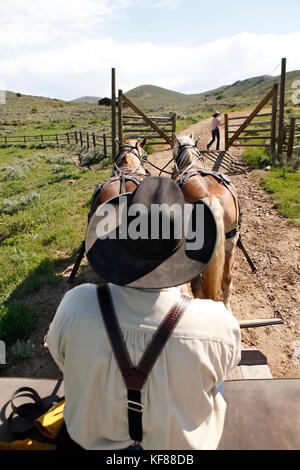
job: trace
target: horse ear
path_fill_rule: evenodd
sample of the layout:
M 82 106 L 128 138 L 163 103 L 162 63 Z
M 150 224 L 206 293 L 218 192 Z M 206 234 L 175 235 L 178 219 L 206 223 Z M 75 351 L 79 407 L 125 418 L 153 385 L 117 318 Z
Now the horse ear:
M 140 143 L 139 141 L 139 145 L 143 148 L 145 145 L 147 140 L 146 136 Z
M 194 140 L 194 134 L 192 134 L 194 133 L 190 134 L 190 139 Z
M 123 144 L 128 144 L 129 143 L 127 139 L 123 138 Z

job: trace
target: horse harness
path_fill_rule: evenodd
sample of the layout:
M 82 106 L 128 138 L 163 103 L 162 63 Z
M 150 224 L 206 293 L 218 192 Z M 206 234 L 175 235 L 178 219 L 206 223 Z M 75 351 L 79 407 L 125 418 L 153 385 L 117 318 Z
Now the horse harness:
M 126 181 L 132 181 L 138 186 L 145 175 L 139 172 L 139 168 L 137 169 L 126 167 L 119 168 L 118 165 L 126 152 L 134 153 L 139 160 L 141 167 L 143 162 L 147 160 L 147 156 L 146 152 L 140 157 L 137 147 L 126 144 L 120 148 L 115 160 L 115 166 L 110 178 L 97 185 L 94 191 L 92 198 L 91 206 L 88 216 L 88 224 L 94 212 L 93 209 L 96 199 L 106 185 L 114 181 L 120 181 L 120 194 L 126 192 L 126 186 L 125 188 Z M 68 286 L 66 292 L 72 284 L 81 262 L 85 253 L 85 239 L 79 248 L 77 258 L 67 282 Z M 146 169 L 146 176 L 150 174 Z
M 111 183 L 115 181 L 120 181 L 120 194 L 126 192 L 126 188 L 125 185 L 127 181 L 131 181 L 137 186 L 140 184 L 144 176 L 149 176 L 150 174 L 148 170 L 146 170 L 146 175 L 140 172 L 139 173 L 139 169 L 134 169 L 129 167 L 125 167 L 119 168 L 118 164 L 122 159 L 125 153 L 132 152 L 138 158 L 140 162 L 140 166 L 142 166 L 142 163 L 147 160 L 147 154 L 145 153 L 141 156 L 140 156 L 136 147 L 126 144 L 120 148 L 115 160 L 115 164 L 114 169 L 110 178 L 102 182 L 98 185 L 96 187 L 93 194 L 91 207 L 93 207 L 94 202 L 106 185 Z
M 203 168 L 196 164 L 192 163 L 182 172 L 180 173 L 178 178 L 176 181 L 180 188 L 182 189 L 189 178 L 198 175 L 205 176 L 209 175 L 214 177 L 219 183 L 224 185 L 230 193 L 234 201 L 236 213 L 236 217 L 238 221 L 235 228 L 229 232 L 225 233 L 225 238 L 228 239 L 233 238 L 240 230 L 242 222 L 242 213 L 239 201 L 237 199 L 230 186 L 231 182 L 230 178 L 222 173 L 207 169 L 208 168 Z M 195 147 L 197 151 L 197 158 L 204 164 L 203 158 L 196 146 L 188 145 L 181 145 L 179 149 L 183 149 L 191 147 Z M 189 172 L 187 171 L 193 168 L 197 168 L 193 171 Z
M 156 331 L 146 349 L 137 367 L 133 366 L 126 347 L 114 308 L 108 285 L 98 285 L 97 293 L 100 309 L 111 346 L 117 363 L 123 378 L 124 383 L 127 389 L 127 401 L 129 434 L 135 445 L 140 449 L 143 437 L 142 418 L 144 406 L 141 400 L 141 391 L 154 365 L 176 326 L 182 317 L 192 299 L 182 294 L 177 302 L 173 305 Z

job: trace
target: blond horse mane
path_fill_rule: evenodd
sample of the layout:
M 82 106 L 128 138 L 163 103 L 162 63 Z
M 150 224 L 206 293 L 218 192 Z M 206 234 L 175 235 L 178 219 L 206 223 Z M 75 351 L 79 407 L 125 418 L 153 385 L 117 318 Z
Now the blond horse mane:
M 214 253 L 208 265 L 202 274 L 202 290 L 205 298 L 214 300 L 218 300 L 218 294 L 221 288 L 225 261 L 225 247 L 224 211 L 220 201 L 217 197 L 212 194 L 211 196 L 202 198 L 200 199 L 209 206 L 213 213 L 217 224 L 217 239 Z M 179 169 L 184 169 L 198 159 L 195 153 L 197 151 L 190 147 L 184 148 L 179 155 L 180 146 L 181 147 L 186 145 L 191 146 L 195 145 L 191 135 L 187 136 L 178 137 L 173 149 L 173 155 Z

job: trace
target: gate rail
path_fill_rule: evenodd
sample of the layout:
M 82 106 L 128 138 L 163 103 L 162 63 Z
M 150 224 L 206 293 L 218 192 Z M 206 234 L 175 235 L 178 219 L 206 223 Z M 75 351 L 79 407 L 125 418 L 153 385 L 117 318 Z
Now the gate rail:
M 172 115 L 160 117 L 148 116 L 142 111 L 125 95 L 119 90 L 118 106 L 119 116 L 119 139 L 121 143 L 124 138 L 135 138 L 143 136 L 152 141 L 150 145 L 166 144 L 166 143 L 173 147 L 174 143 L 176 128 L 176 115 L 174 112 Z M 137 114 L 133 115 L 123 115 L 123 102 L 133 110 Z M 155 140 L 160 138 L 160 141 Z
M 277 106 L 278 84 L 274 84 L 273 88 L 269 92 L 260 102 L 250 115 L 237 117 L 230 117 L 225 113 L 225 149 L 228 150 L 230 146 L 249 147 L 271 147 L 271 152 L 275 154 L 276 138 L 276 128 Z M 272 112 L 260 113 L 262 109 L 272 100 Z M 261 139 L 264 143 L 260 143 L 255 142 L 245 143 L 243 141 L 255 141 Z M 241 120 L 244 119 L 244 122 L 235 124 L 231 122 L 237 120 Z M 258 121 L 253 121 L 258 118 L 264 118 L 269 117 L 271 118 L 269 119 Z M 257 136 L 253 134 L 259 133 L 268 133 L 266 134 Z M 255 127 L 248 128 L 250 124 Z M 267 139 L 271 142 L 269 143 L 265 143 Z M 238 139 L 240 143 L 235 143 Z M 242 134 L 247 133 L 247 136 Z M 259 126 L 265 126 L 262 128 Z

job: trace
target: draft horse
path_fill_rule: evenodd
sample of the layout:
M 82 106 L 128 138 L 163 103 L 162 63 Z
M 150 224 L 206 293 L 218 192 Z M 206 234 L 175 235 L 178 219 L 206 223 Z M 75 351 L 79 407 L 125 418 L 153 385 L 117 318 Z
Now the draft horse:
M 110 178 L 96 187 L 93 196 L 89 218 L 89 220 L 98 207 L 109 199 L 121 193 L 129 192 L 133 192 L 140 183 L 144 177 L 151 174 L 142 166 L 147 160 L 147 155 L 144 149 L 146 138 L 141 141 L 129 140 L 124 139 L 123 143 L 120 147 L 115 159 L 113 169 Z
M 119 150 L 114 161 L 114 165 L 110 178 L 97 185 L 93 193 L 90 211 L 88 217 L 88 223 L 99 206 L 111 198 L 117 196 L 122 193 L 129 192 L 133 192 L 145 176 L 151 175 L 142 165 L 147 161 L 147 154 L 144 149 L 146 138 L 142 140 L 128 140 L 124 139 L 123 145 L 120 145 Z M 72 285 L 77 272 L 85 252 L 85 241 L 83 241 L 80 248 L 76 261 L 68 280 L 68 284 Z
M 177 137 L 173 150 L 173 157 L 175 161 L 172 177 L 179 185 L 183 193 L 186 202 L 192 203 L 201 199 L 210 207 L 216 219 L 218 230 L 218 237 L 214 254 L 206 269 L 198 277 L 191 281 L 191 287 L 194 297 L 218 300 L 219 291 L 223 291 L 223 303 L 230 311 L 230 301 L 232 285 L 232 271 L 234 259 L 234 250 L 239 237 L 239 233 L 241 225 L 241 212 L 236 190 L 228 177 L 220 173 L 212 171 L 205 167 L 203 158 L 191 136 Z

